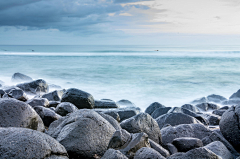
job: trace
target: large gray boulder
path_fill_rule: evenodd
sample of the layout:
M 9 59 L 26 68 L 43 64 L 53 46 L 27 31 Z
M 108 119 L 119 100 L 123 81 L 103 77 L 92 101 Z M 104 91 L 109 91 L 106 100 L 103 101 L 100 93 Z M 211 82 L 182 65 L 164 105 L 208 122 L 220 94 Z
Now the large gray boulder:
M 130 133 L 123 129 L 119 129 L 121 130 L 117 130 L 113 135 L 110 140 L 108 145 L 108 149 L 111 148 L 118 150 L 120 149 L 124 149 L 129 143 L 132 139 L 132 137 Z
M 14 73 L 11 80 L 13 81 L 11 82 L 27 82 L 32 81 L 34 80 L 30 77 L 21 73 Z
M 0 146 L 1 144 L 0 153 L 0 158 L 4 158 L 19 159 L 41 158 L 42 159 L 68 159 L 68 155 L 67 152 L 63 146 L 57 141 L 51 137 L 45 134 L 38 131 L 33 130 L 24 128 L 16 128 L 10 127 L 12 128 L 0 128 Z
M 159 108 L 154 111 L 151 115 L 154 119 L 158 118 L 160 116 L 168 113 L 168 111 L 172 108 L 170 107 L 166 107 L 164 108 Z
M 148 147 L 142 147 L 144 148 L 139 149 L 136 153 L 134 157 L 134 159 L 165 159 L 165 157 L 163 157 L 160 153 L 153 149 Z
M 47 83 L 47 82 L 42 79 L 37 79 L 39 80 L 35 80 L 30 82 L 23 83 L 16 85 L 16 86 L 20 88 L 25 92 L 31 94 L 47 93 L 49 91 L 49 87 Z
M 95 103 L 94 108 L 98 108 L 102 109 L 109 108 L 119 108 L 119 107 L 116 103 L 116 102 L 109 100 L 95 100 Z
M 48 107 L 49 105 L 49 101 L 45 98 L 33 98 L 25 102 L 28 104 L 33 107 L 37 106 L 41 106 Z
M 157 102 L 155 102 L 153 103 L 146 108 L 145 113 L 148 113 L 150 116 L 156 109 L 161 108 L 165 108 L 165 106 Z
M 222 142 L 218 141 L 214 141 L 216 142 L 213 142 L 205 146 L 204 147 L 212 151 L 213 152 L 217 155 L 221 157 L 223 158 L 221 159 L 233 159 L 233 157 L 231 153 Z
M 45 98 L 49 100 L 50 101 L 60 101 L 64 92 L 64 90 L 56 90 L 51 92 L 50 92 L 43 95 L 42 94 L 42 98 Z
M 98 111 L 99 115 L 100 115 L 112 125 L 116 130 L 120 130 L 121 128 L 120 124 L 112 117 L 109 115 L 99 112 Z
M 62 98 L 61 102 L 69 102 L 73 104 L 79 109 L 92 109 L 94 108 L 94 104 L 95 102 L 93 96 L 90 94 L 81 90 L 75 88 L 71 88 L 65 91 L 62 97 Z
M 196 148 L 203 147 L 203 144 L 201 140 L 197 138 L 187 137 L 181 137 L 179 138 L 175 138 L 172 143 L 178 150 L 180 152 L 186 152 L 192 149 Z
M 101 159 L 129 159 L 124 155 L 118 150 L 110 149 L 108 149 L 102 157 Z
M 15 99 L 0 99 L 0 127 L 20 127 L 34 129 L 32 130 L 44 131 L 44 125 L 42 120 L 33 108 L 27 104 L 23 102 L 19 101 Z
M 66 149 L 71 159 L 72 158 L 92 158 L 96 155 L 99 156 L 103 156 L 107 149 L 108 144 L 112 136 L 116 130 L 111 124 L 95 111 L 87 109 L 81 109 L 74 112 L 67 116 L 53 122 L 49 127 L 47 134 L 53 137 L 63 145 Z
M 62 116 L 66 116 L 67 114 L 72 113 L 78 110 L 78 108 L 76 106 L 69 102 L 63 102 L 59 104 L 58 104 L 55 110 L 55 112 Z
M 134 116 L 121 122 L 120 125 L 121 127 L 131 133 L 138 133 L 143 132 L 147 134 L 149 138 L 156 142 L 156 143 L 161 144 L 161 134 L 160 130 L 158 126 L 158 124 L 149 114 L 145 113 L 141 113 L 139 114 Z

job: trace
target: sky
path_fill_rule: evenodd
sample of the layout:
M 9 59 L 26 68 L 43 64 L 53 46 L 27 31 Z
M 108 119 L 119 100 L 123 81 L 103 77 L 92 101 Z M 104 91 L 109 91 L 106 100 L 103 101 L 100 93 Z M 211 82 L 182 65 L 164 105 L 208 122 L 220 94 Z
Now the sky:
M 0 45 L 109 45 L 165 45 L 182 45 L 195 44 L 204 45 L 208 44 L 219 45 L 236 45 L 240 43 L 240 0 L 149 0 L 145 1 L 141 0 L 0 0 Z

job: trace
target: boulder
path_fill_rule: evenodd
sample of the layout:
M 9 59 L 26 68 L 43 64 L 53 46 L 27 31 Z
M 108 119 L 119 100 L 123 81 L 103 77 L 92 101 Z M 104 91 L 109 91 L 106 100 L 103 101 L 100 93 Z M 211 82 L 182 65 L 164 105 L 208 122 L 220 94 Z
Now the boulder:
M 49 107 L 49 109 L 53 110 L 55 113 L 56 108 L 54 107 Z
M 4 87 L 3 90 L 4 92 L 9 93 L 11 90 L 16 89 L 17 90 L 21 88 L 14 86 L 10 86 L 8 87 Z
M 169 152 L 171 156 L 173 154 L 174 154 L 178 152 L 178 150 L 173 144 L 169 143 L 168 142 L 165 146 Z
M 145 113 L 141 113 L 139 114 L 134 116 L 121 122 L 120 125 L 121 127 L 131 133 L 138 133 L 143 132 L 147 134 L 149 138 L 156 142 L 161 144 L 161 134 L 160 130 L 158 126 L 158 124 L 149 114 Z
M 227 110 L 231 107 L 227 106 L 224 106 L 219 109 L 220 110 Z
M 121 130 L 117 130 L 113 135 L 109 142 L 108 146 L 108 150 L 110 148 L 116 149 L 117 150 L 126 148 L 128 144 L 129 144 L 132 139 L 132 137 L 130 133 L 123 129 L 119 129 Z
M 197 104 L 196 107 L 197 107 L 203 111 L 214 110 L 218 109 L 221 107 L 217 105 L 212 103 L 200 103 L 202 104 Z
M 200 111 L 197 107 L 190 104 L 185 104 L 180 107 L 191 111 L 195 113 L 201 112 Z
M 49 106 L 47 107 L 52 107 L 56 108 L 61 102 L 57 101 L 49 101 Z
M 8 93 L 8 97 L 9 96 L 18 100 L 23 101 L 24 101 L 24 102 L 28 100 L 28 98 L 26 94 L 23 90 L 19 89 L 13 89 Z
M 178 150 L 180 152 L 186 152 L 192 149 L 198 148 L 203 146 L 203 144 L 201 140 L 197 138 L 187 137 L 182 137 L 180 138 L 175 138 L 172 143 Z
M 162 115 L 166 114 L 171 108 L 172 107 L 166 107 L 164 108 L 159 108 L 154 111 L 151 115 L 154 119 L 155 119 L 161 116 Z
M 215 153 L 215 154 L 219 156 L 223 159 L 234 159 L 231 153 L 222 142 L 218 141 L 214 141 L 216 142 L 213 142 L 205 146 L 204 147 L 210 150 Z
M 160 153 L 153 149 L 148 147 L 142 147 L 144 148 L 139 149 L 136 153 L 134 157 L 134 159 L 165 159 L 165 157 L 163 157 Z
M 165 108 L 165 106 L 157 102 L 155 102 L 153 103 L 149 106 L 146 108 L 145 113 L 148 113 L 150 116 L 156 109 L 161 108 Z
M 228 99 L 220 95 L 217 95 L 213 94 L 208 96 L 207 97 L 208 101 L 210 102 L 219 103 L 219 104 Z
M 45 98 L 49 100 L 50 101 L 60 101 L 64 92 L 63 90 L 55 90 L 55 91 L 47 93 L 43 95 L 42 94 L 42 98 Z
M 118 150 L 110 149 L 108 149 L 102 157 L 101 159 L 129 159 L 124 155 Z
M 0 158 L 16 158 L 26 159 L 33 158 L 52 159 L 56 158 L 61 159 L 68 159 L 68 155 L 66 149 L 57 141 L 51 137 L 45 134 L 38 131 L 33 130 L 24 128 L 16 128 L 10 127 L 12 128 L 0 128 L 0 146 L 1 144 L 0 153 Z
M 219 116 L 222 116 L 223 114 L 226 110 L 214 110 L 212 113 Z
M 46 108 L 42 106 L 35 106 L 34 109 L 39 115 L 41 118 L 45 126 L 49 127 L 50 124 L 54 121 L 59 119 L 60 117 L 61 119 L 61 116 L 57 114 L 52 110 L 48 108 Z
M 108 100 L 95 100 L 95 103 L 94 108 L 98 108 L 102 109 L 109 108 L 119 108 L 119 107 L 116 103 L 116 102 Z
M 61 103 L 62 102 L 69 102 L 73 104 L 79 109 L 84 109 L 84 108 L 88 109 L 92 109 L 94 108 L 94 104 L 95 102 L 93 96 L 90 94 L 81 90 L 73 88 L 71 88 L 65 91 L 62 97 Z
M 163 115 L 157 118 L 156 120 L 158 124 L 160 129 L 162 129 L 165 124 L 171 124 L 169 125 L 174 126 L 182 124 L 194 124 L 201 123 L 201 122 L 194 118 L 188 115 L 181 113 L 170 113 Z
M 45 98 L 35 98 L 31 99 L 25 102 L 28 104 L 33 107 L 37 106 L 41 106 L 48 107 L 49 105 L 49 101 Z
M 125 99 L 121 99 L 123 100 L 120 100 L 116 103 L 120 106 L 127 107 L 136 107 L 136 105 L 130 101 Z
M 208 120 L 210 125 L 219 125 L 220 119 L 221 121 L 221 116 L 216 115 L 212 114 L 208 116 L 207 119 Z
M 233 106 L 230 108 L 222 115 L 219 126 L 221 131 L 221 132 L 226 139 L 230 142 L 237 151 L 240 151 L 240 126 L 239 128 L 240 122 L 239 123 L 240 113 L 240 107 L 239 105 L 237 106 Z
M 169 157 L 170 156 L 170 152 L 169 154 L 168 150 L 165 149 L 160 145 L 153 141 L 154 140 L 149 139 L 149 141 L 151 148 L 152 148 L 158 152 L 164 157 Z
M 131 110 L 125 109 L 127 110 L 122 109 L 124 110 L 119 110 L 115 111 L 119 114 L 120 120 L 120 122 L 124 120 L 132 117 L 138 114 L 139 113 L 135 110 Z
M 95 111 L 87 109 L 81 109 L 72 113 L 67 116 L 53 122 L 49 127 L 47 134 L 53 137 L 63 145 L 66 149 L 71 159 L 72 158 L 92 158 L 96 155 L 99 156 L 103 156 L 107 149 L 108 144 L 112 136 L 116 130 L 111 124 Z
M 0 91 L 0 97 L 1 99 L 3 95 L 7 93 L 3 90 L 1 88 Z
M 20 88 L 25 92 L 31 94 L 47 93 L 49 90 L 48 84 L 43 79 L 39 79 L 37 80 L 33 80 L 35 81 L 20 84 L 16 85 L 16 86 Z
M 205 97 L 201 97 L 203 98 L 199 98 L 191 102 L 193 104 L 197 104 L 204 103 L 208 102 L 208 99 Z
M 99 115 L 100 115 L 110 123 L 116 130 L 120 130 L 121 128 L 120 124 L 112 117 L 106 114 L 99 112 L 98 111 Z
M 11 80 L 13 81 L 11 82 L 27 82 L 32 81 L 34 80 L 30 77 L 21 73 L 14 73 Z
M 227 100 L 223 102 L 222 101 L 222 105 L 229 105 L 227 106 L 239 105 L 240 103 L 240 98 L 234 98 Z
M 44 127 L 42 119 L 39 116 L 34 109 L 33 109 L 27 104 L 23 102 L 19 101 L 15 99 L 0 99 L 0 127 L 20 127 L 34 129 L 32 130 L 44 131 Z
M 235 99 L 238 98 L 236 99 L 240 98 L 240 88 L 238 91 L 232 94 L 229 98 L 230 99 Z
M 117 120 L 119 123 L 120 121 L 120 117 L 118 113 L 114 111 L 106 111 L 102 113 L 112 116 L 115 120 Z
M 79 109 L 74 105 L 71 103 L 67 102 L 63 102 L 61 103 L 56 107 L 55 112 L 62 116 L 66 116 L 67 114 L 75 112 L 75 111 Z

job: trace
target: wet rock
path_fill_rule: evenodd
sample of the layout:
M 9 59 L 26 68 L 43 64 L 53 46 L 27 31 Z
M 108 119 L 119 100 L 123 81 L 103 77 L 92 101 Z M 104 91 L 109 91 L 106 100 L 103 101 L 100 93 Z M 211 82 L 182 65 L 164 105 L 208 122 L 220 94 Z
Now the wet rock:
M 0 99 L 0 127 L 20 127 L 34 129 L 32 130 L 44 131 L 44 127 L 42 119 L 39 116 L 34 109 L 33 109 L 27 104 L 23 102 L 19 101 L 15 99 Z
M 99 116 L 100 115 L 110 123 L 116 130 L 120 130 L 121 128 L 120 124 L 112 117 L 106 114 L 99 112 Z
M 55 158 L 62 159 L 68 159 L 68 155 L 64 147 L 57 141 L 51 137 L 43 133 L 34 130 L 22 128 L 0 128 L 0 143 L 1 147 L 0 152 L 0 158 L 18 158 L 25 159 L 34 158 L 51 159 Z
M 207 97 L 208 101 L 210 102 L 219 103 L 219 104 L 228 99 L 222 96 L 213 94 L 208 96 Z
M 214 110 L 212 113 L 219 116 L 222 116 L 223 114 L 226 110 Z
M 159 130 L 158 124 L 149 114 L 145 113 L 141 113 L 139 114 L 134 116 L 121 122 L 120 126 L 124 129 L 131 133 L 138 133 L 143 132 L 147 134 L 149 138 L 156 142 L 161 144 L 161 135 L 160 128 Z
M 30 77 L 21 73 L 14 73 L 11 80 L 13 81 L 11 82 L 27 82 L 32 81 L 34 80 Z
M 67 116 L 53 122 L 49 127 L 47 134 L 53 137 L 63 145 L 66 149 L 71 159 L 72 158 L 92 158 L 96 155 L 99 156 L 103 156 L 107 149 L 108 144 L 112 136 L 116 130 L 109 122 L 102 117 L 96 112 L 92 110 L 86 109 L 81 109 L 72 113 Z
M 209 102 L 208 101 L 206 97 L 201 97 L 203 98 L 199 98 L 191 102 L 193 104 L 197 104 Z
M 53 107 L 48 108 L 52 110 L 54 111 L 55 111 L 55 109 L 57 108 Z
M 93 96 L 90 94 L 81 90 L 73 88 L 68 89 L 64 94 L 63 94 L 61 102 L 69 102 L 73 104 L 79 109 L 84 109 L 84 108 L 88 109 L 92 109 L 94 108 L 94 104 L 95 102 Z
M 1 88 L 0 91 L 0 97 L 1 97 L 5 94 L 7 93 L 3 90 Z
M 205 146 L 204 147 L 210 150 L 215 153 L 215 154 L 219 156 L 223 159 L 233 159 L 233 157 L 231 153 L 222 142 L 218 141 L 214 141 L 216 142 L 213 142 Z
M 9 96 L 18 100 L 23 101 L 24 101 L 24 102 L 28 100 L 28 98 L 26 94 L 23 90 L 19 89 L 13 89 L 8 93 L 8 97 Z
M 66 116 L 66 115 L 75 111 L 79 109 L 76 107 L 76 106 L 69 102 L 63 102 L 61 103 L 56 107 L 55 112 L 62 116 Z
M 167 112 L 172 108 L 170 107 L 167 107 L 163 108 L 159 108 L 154 111 L 151 115 L 154 119 L 155 119 L 161 116 L 162 115 L 169 113 Z
M 124 155 L 118 150 L 110 149 L 108 149 L 102 157 L 101 159 L 129 159 Z
M 47 82 L 42 79 L 37 79 L 39 80 L 33 80 L 35 81 L 20 84 L 16 85 L 16 86 L 20 88 L 25 92 L 31 94 L 37 94 L 46 93 L 50 90 L 49 89 Z
M 60 103 L 59 101 L 49 101 L 49 106 L 47 107 L 52 107 L 56 108 Z
M 10 87 L 5 87 L 3 88 L 4 92 L 8 93 L 13 89 L 17 90 L 21 88 L 14 86 L 8 86 Z
M 132 139 L 132 137 L 130 133 L 123 129 L 122 129 L 115 131 L 115 132 L 109 142 L 108 149 L 111 148 L 115 149 L 117 150 L 126 148 L 128 144 L 129 144 Z
M 50 101 L 60 101 L 64 92 L 63 90 L 55 90 L 55 91 L 47 93 L 43 95 L 42 94 L 42 98 L 45 98 L 49 100 Z
M 202 104 L 197 104 L 196 107 L 198 107 L 200 109 L 204 111 L 211 110 L 215 110 L 220 108 L 221 107 L 217 105 L 212 103 L 200 103 Z
M 169 143 L 168 143 L 165 145 L 170 154 L 170 155 L 174 154 L 178 152 L 178 150 L 173 144 Z
M 200 111 L 197 107 L 190 104 L 185 104 L 180 107 L 191 111 L 195 113 L 201 112 Z
M 134 110 L 129 110 L 125 109 L 127 110 L 121 110 L 115 111 L 119 114 L 120 118 L 120 122 L 124 120 L 132 117 L 138 114 L 138 112 Z
M 45 126 L 49 127 L 50 124 L 54 121 L 59 119 L 60 117 L 61 119 L 61 116 L 57 114 L 52 110 L 48 108 L 46 108 L 42 106 L 35 106 L 34 109 L 39 115 L 41 118 Z
M 230 99 L 235 99 L 238 98 L 236 99 L 240 98 L 240 88 L 238 91 L 232 94 L 229 98 Z
M 118 113 L 114 111 L 106 111 L 102 113 L 112 116 L 115 120 L 117 120 L 119 123 L 120 121 L 120 117 Z
M 95 100 L 95 103 L 94 108 L 98 108 L 102 109 L 107 108 L 119 108 L 119 107 L 116 103 L 116 102 L 108 100 Z
M 202 141 L 201 140 L 197 138 L 187 137 L 182 137 L 180 138 L 175 138 L 172 143 L 178 150 L 180 152 L 186 152 L 192 149 L 202 147 L 203 145 Z
M 149 139 L 149 141 L 151 148 L 152 148 L 158 152 L 164 157 L 169 157 L 170 156 L 170 152 L 169 154 L 168 150 L 165 149 L 160 145 L 153 141 L 154 140 Z
M 216 115 L 212 114 L 208 116 L 207 119 L 208 120 L 210 125 L 219 125 L 220 119 L 221 121 L 221 116 Z
M 157 118 L 156 120 L 158 124 L 160 129 L 162 129 L 162 128 L 165 124 L 169 124 L 173 126 L 179 125 L 182 124 L 192 124 L 201 123 L 201 122 L 194 118 L 188 115 L 181 113 L 169 113 L 164 115 L 163 115 Z
M 219 109 L 220 110 L 227 110 L 231 107 L 227 106 L 224 106 Z
M 41 106 L 48 107 L 49 105 L 49 101 L 45 98 L 35 98 L 31 99 L 25 102 L 28 104 L 33 107 L 37 106 Z
M 148 113 L 150 116 L 156 109 L 161 108 L 165 108 L 165 106 L 157 102 L 155 102 L 153 103 L 149 106 L 146 108 L 145 113 Z
M 134 159 L 149 159 L 147 158 L 152 159 L 165 159 L 165 157 L 164 157 L 159 153 L 155 150 L 151 148 L 147 147 L 142 147 L 144 148 L 139 149 L 136 153 L 134 157 Z

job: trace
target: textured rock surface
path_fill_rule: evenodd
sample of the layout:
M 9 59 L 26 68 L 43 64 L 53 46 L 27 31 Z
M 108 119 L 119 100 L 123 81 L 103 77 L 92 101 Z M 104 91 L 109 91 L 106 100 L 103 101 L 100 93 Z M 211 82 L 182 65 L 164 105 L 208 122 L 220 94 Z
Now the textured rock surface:
M 27 95 L 26 94 L 23 90 L 19 89 L 13 89 L 8 93 L 8 97 L 9 96 L 18 100 L 23 101 L 27 101 L 28 99 Z
M 59 104 L 56 108 L 55 112 L 62 116 L 65 116 L 69 113 L 75 112 L 75 111 L 79 109 L 76 107 L 76 106 L 69 102 L 63 102 Z
M 55 90 L 55 91 L 47 93 L 43 95 L 42 94 L 42 98 L 45 98 L 49 100 L 50 101 L 60 101 L 64 92 L 63 90 Z
M 17 87 L 21 88 L 24 92 L 32 94 L 45 93 L 47 93 L 49 91 L 49 87 L 46 81 L 42 80 L 43 79 L 40 79 L 30 82 L 20 84 L 16 85 Z
M 120 130 L 121 128 L 120 124 L 112 117 L 106 114 L 99 112 L 99 116 L 100 115 L 112 125 L 116 130 Z
M 212 114 L 208 116 L 207 119 L 208 120 L 210 125 L 219 125 L 220 119 L 221 121 L 221 116 L 216 115 Z
M 136 153 L 134 157 L 134 159 L 165 159 L 165 157 L 164 157 L 159 153 L 155 150 L 151 148 L 147 147 L 142 147 L 144 148 L 139 149 Z
M 117 149 L 123 149 L 128 145 L 132 138 L 131 134 L 126 131 L 127 130 L 122 129 L 121 130 L 117 130 L 113 135 L 109 142 L 108 149 L 111 148 L 119 150 Z
M 151 115 L 154 119 L 155 119 L 161 116 L 162 115 L 167 114 L 167 112 L 172 108 L 170 107 L 167 107 L 163 108 L 159 108 L 154 111 Z
M 119 151 L 119 150 L 109 149 L 105 152 L 104 157 L 103 155 L 101 159 L 129 159 L 124 155 Z
M 41 106 L 48 107 L 49 105 L 49 101 L 45 98 L 35 98 L 31 99 L 25 102 L 28 104 L 33 107 L 37 106 Z
M 196 113 L 201 111 L 197 108 L 197 107 L 190 104 L 185 104 L 180 107 L 182 108 L 187 109 Z
M 213 142 L 205 146 L 204 147 L 212 151 L 213 152 L 217 155 L 221 157 L 223 158 L 221 159 L 233 159 L 233 157 L 231 153 L 222 142 L 218 141 L 214 141 L 216 142 Z

